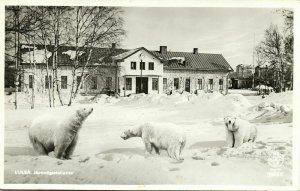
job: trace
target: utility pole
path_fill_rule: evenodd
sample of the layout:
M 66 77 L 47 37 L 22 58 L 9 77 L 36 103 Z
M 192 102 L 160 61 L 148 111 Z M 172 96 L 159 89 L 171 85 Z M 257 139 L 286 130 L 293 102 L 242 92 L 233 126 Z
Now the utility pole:
M 254 88 L 255 84 L 254 86 L 255 81 L 254 76 L 255 71 L 254 64 L 255 50 L 255 34 L 254 32 L 253 46 L 253 56 L 252 60 L 253 58 L 252 63 L 252 90 L 254 90 L 255 86 Z

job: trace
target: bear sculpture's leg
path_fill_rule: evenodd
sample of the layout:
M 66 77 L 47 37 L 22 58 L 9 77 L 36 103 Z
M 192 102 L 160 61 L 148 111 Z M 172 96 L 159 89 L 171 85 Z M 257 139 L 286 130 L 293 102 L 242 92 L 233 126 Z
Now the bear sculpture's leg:
M 181 155 L 183 149 L 184 149 L 186 142 L 185 141 L 181 143 L 180 148 L 179 154 Z
M 43 143 L 41 143 L 37 140 L 31 136 L 29 136 L 30 138 L 30 140 L 34 148 L 34 150 L 35 150 L 39 153 L 37 154 L 43 155 L 47 155 L 47 151 L 46 150 L 42 144 Z
M 153 147 L 152 147 L 151 143 L 147 142 L 143 143 L 145 144 L 146 152 L 148 152 L 150 155 L 152 152 Z
M 65 156 L 62 156 L 66 159 L 71 159 L 71 155 L 72 155 L 75 149 L 76 143 L 77 145 L 78 135 L 76 135 L 76 136 L 73 140 L 69 146 L 66 150 L 65 152 Z
M 152 143 L 151 142 L 152 150 L 154 147 L 154 149 L 156 153 L 156 154 L 160 155 L 160 152 L 158 147 L 157 147 Z
M 65 155 L 66 157 L 65 151 L 66 151 L 70 144 L 70 142 L 63 142 L 65 143 L 61 143 L 60 145 L 55 146 L 54 153 L 56 158 L 60 159 L 64 159 Z
M 239 135 L 238 137 L 235 133 L 234 138 L 235 136 L 235 142 L 234 140 L 235 144 L 234 142 L 234 148 L 237 148 L 241 146 L 243 142 L 243 140 Z
M 167 150 L 167 152 L 170 158 L 176 159 L 176 153 L 175 155 L 176 150 L 175 152 L 176 148 L 175 146 L 170 146 Z

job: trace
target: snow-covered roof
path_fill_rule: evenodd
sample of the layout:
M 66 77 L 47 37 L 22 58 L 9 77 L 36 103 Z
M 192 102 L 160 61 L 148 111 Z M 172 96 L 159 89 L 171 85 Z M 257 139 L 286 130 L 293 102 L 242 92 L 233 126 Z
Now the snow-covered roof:
M 46 55 L 45 53 L 45 49 L 41 49 L 39 50 L 35 48 L 36 49 L 25 53 L 24 53 L 21 55 L 23 62 L 30 63 L 46 63 L 46 59 L 45 59 L 47 56 L 47 59 L 53 54 L 47 50 L 46 51 Z
M 76 56 L 76 51 L 72 50 L 67 50 L 69 51 L 62 52 L 62 54 L 65 54 L 69 56 L 71 60 L 74 60 Z M 86 52 L 83 51 L 78 51 L 78 56 L 80 56 Z

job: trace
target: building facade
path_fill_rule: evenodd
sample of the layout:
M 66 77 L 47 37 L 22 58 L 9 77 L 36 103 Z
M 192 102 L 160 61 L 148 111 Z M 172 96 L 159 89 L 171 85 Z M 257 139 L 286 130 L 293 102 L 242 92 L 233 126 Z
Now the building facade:
M 53 78 L 54 73 L 52 67 L 53 58 L 51 54 L 47 55 L 37 56 L 37 52 L 45 52 L 35 46 L 35 59 L 31 59 L 34 51 L 24 47 L 22 54 L 23 61 L 21 65 L 22 71 L 20 78 L 22 82 L 21 90 L 28 93 L 34 85 L 36 92 L 44 93 L 49 88 L 53 88 L 55 78 L 59 85 L 59 89 L 64 93 L 70 93 L 73 84 L 78 85 L 80 93 L 87 94 L 97 94 L 111 92 L 117 93 L 121 96 L 126 96 L 141 93 L 150 94 L 173 93 L 174 91 L 196 93 L 198 89 L 207 92 L 212 92 L 216 91 L 221 93 L 226 94 L 228 89 L 228 75 L 232 68 L 221 54 L 209 54 L 199 53 L 196 48 L 190 52 L 175 52 L 167 51 L 167 46 L 160 46 L 159 51 L 150 51 L 143 47 L 130 50 L 118 49 L 117 50 L 113 44 L 112 48 L 94 48 L 91 55 L 89 62 L 85 64 L 88 51 L 83 49 L 79 59 L 80 63 L 74 74 L 74 47 L 62 47 L 58 53 L 57 77 Z M 45 60 L 46 56 L 48 60 L 48 74 Z M 51 49 L 49 46 L 49 52 L 51 53 Z M 75 80 L 73 81 L 73 75 Z

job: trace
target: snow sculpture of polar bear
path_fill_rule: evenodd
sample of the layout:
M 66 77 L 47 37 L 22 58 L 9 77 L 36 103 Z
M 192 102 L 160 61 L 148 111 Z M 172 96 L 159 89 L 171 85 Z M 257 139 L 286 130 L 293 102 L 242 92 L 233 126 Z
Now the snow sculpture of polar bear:
M 59 119 L 54 116 L 44 115 L 39 117 L 34 120 L 33 121 L 29 129 L 29 137 L 35 151 L 37 151 L 41 155 L 50 155 L 50 152 L 54 151 L 54 157 L 61 159 L 70 159 L 70 157 L 73 153 L 78 139 L 78 133 L 84 121 L 92 112 L 94 108 L 83 108 L 76 110 L 75 114 L 72 114 L 69 118 Z
M 132 137 L 141 137 L 145 145 L 146 151 L 150 153 L 151 155 L 153 148 L 157 154 L 160 154 L 160 150 L 166 150 L 169 156 L 170 157 L 177 160 L 185 160 L 181 157 L 181 153 L 186 143 L 186 139 L 185 135 L 177 126 L 173 125 L 172 126 L 164 124 L 158 124 L 144 123 L 137 127 L 138 128 L 133 128 L 126 131 L 122 133 L 121 137 L 125 140 Z
M 257 136 L 257 129 L 251 124 L 248 121 L 234 117 L 225 117 L 224 120 L 226 128 L 226 138 L 227 146 L 230 147 L 234 147 L 236 148 L 242 145 L 243 143 L 251 141 L 254 142 Z

